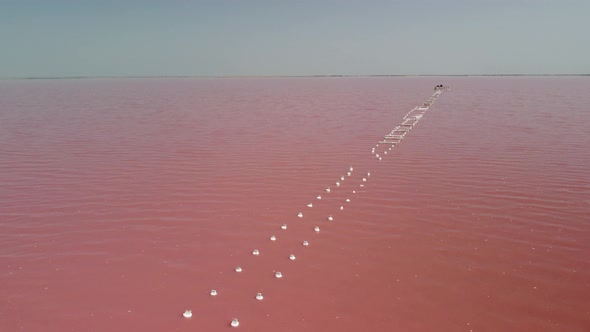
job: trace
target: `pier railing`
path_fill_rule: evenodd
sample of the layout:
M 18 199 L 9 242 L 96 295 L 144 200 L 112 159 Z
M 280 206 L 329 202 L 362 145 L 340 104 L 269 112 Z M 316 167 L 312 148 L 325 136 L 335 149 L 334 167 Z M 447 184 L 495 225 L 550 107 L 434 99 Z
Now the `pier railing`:
M 385 135 L 383 139 L 378 142 L 376 146 L 380 144 L 386 144 L 393 147 L 400 143 L 409 132 L 414 128 L 437 98 L 444 92 L 450 89 L 448 86 L 438 85 L 434 88 L 434 94 L 421 105 L 414 108 L 405 115 L 400 123 L 393 128 L 391 132 Z M 376 153 L 374 147 L 371 152 L 378 158 L 382 157 Z

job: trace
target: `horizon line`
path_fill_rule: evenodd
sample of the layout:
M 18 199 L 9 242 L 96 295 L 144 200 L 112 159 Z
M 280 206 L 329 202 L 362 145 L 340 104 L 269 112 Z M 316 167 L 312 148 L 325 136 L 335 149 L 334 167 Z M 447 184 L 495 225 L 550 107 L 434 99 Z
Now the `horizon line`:
M 24 80 L 57 79 L 115 79 L 158 78 L 314 78 L 347 77 L 483 77 L 526 77 L 555 76 L 590 76 L 590 74 L 372 74 L 361 74 L 357 75 L 337 74 L 327 74 L 325 75 L 221 75 L 217 76 L 213 75 L 145 75 L 101 76 L 27 76 L 17 77 L 0 77 L 0 80 Z

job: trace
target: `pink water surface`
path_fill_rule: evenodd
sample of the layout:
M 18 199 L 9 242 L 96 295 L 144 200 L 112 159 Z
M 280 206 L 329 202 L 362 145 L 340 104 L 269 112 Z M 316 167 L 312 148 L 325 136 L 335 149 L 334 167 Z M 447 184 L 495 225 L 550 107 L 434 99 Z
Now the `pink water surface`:
M 47 80 L 0 80 L 0 331 L 220 331 L 230 329 L 231 318 L 239 318 L 242 331 L 590 331 L 590 94 L 590 77 L 385 77 L 379 78 L 123 79 Z M 401 120 L 407 112 L 430 97 L 436 84 L 450 85 L 403 141 L 379 162 L 370 149 Z M 191 320 L 181 317 L 186 308 L 194 312 Z M 262 302 L 254 299 L 257 292 L 265 294 Z M 283 279 L 274 278 L 275 271 L 282 271 Z M 340 188 L 334 183 L 345 175 Z

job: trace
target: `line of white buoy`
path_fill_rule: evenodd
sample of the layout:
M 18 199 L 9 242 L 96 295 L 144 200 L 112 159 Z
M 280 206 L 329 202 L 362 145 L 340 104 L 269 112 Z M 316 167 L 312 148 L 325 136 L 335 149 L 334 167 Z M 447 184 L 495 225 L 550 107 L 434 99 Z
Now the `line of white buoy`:
M 448 91 L 448 86 L 436 85 L 434 94 L 422 105 L 413 109 L 404 116 L 402 122 L 395 127 L 389 134 L 385 135 L 383 140 L 379 141 L 375 146 L 371 148 L 371 152 L 380 162 L 383 157 L 376 149 L 382 145 L 389 145 L 386 151 L 382 151 L 383 155 L 387 155 L 407 134 L 416 125 L 436 99 L 444 91 Z M 372 173 L 368 170 L 366 175 L 362 177 L 359 187 L 364 187 Z M 237 327 L 241 324 L 237 318 L 233 318 L 229 324 L 233 327 Z M 343 175 L 339 180 L 335 182 L 336 187 L 340 188 L 346 177 Z M 183 317 L 188 318 L 192 318 L 192 310 L 187 310 L 183 313 Z M 346 172 L 347 177 L 351 177 L 354 169 L 351 165 Z M 279 271 L 275 271 L 275 278 L 281 279 L 284 275 Z M 255 297 L 256 300 L 263 300 L 263 294 L 259 292 Z M 259 256 L 261 252 L 257 249 L 253 249 L 252 255 Z M 213 288 L 210 292 L 210 296 L 217 296 L 218 292 Z M 235 271 L 239 273 L 243 271 L 242 266 L 236 266 Z M 321 228 L 317 224 L 314 228 L 314 232 L 319 233 Z M 294 261 L 297 257 L 293 254 L 289 254 L 289 260 Z M 302 240 L 302 245 L 307 247 L 310 243 L 306 240 Z M 327 186 L 324 191 L 328 194 L 332 192 L 331 188 Z M 328 215 L 326 220 L 331 221 L 335 220 L 332 215 Z M 269 240 L 274 241 L 278 240 L 275 235 L 271 235 Z M 287 230 L 287 224 L 281 224 L 281 230 Z M 297 214 L 297 218 L 303 218 L 303 212 Z M 306 207 L 313 208 L 313 203 L 309 202 Z M 339 205 L 340 212 L 344 209 L 344 205 Z M 321 200 L 322 196 L 317 194 L 316 199 Z M 345 202 L 350 203 L 351 199 L 346 197 Z M 356 194 L 356 190 L 352 190 L 352 194 Z
M 230 324 L 233 327 L 237 327 L 241 324 L 237 318 L 233 318 Z M 339 181 L 336 181 L 336 187 L 341 188 L 342 184 L 345 180 L 345 176 L 341 176 Z M 275 274 L 275 278 L 279 279 L 283 278 L 282 272 L 276 270 Z M 192 317 L 192 311 L 188 310 L 182 315 L 187 318 Z M 354 169 L 351 165 L 347 171 L 346 175 L 349 177 L 351 176 Z M 261 255 L 259 249 L 253 249 L 252 255 L 257 256 Z M 257 293 L 254 299 L 261 300 L 264 298 L 262 293 Z M 293 254 L 289 254 L 289 260 L 293 261 L 296 260 L 296 256 Z M 243 271 L 243 268 L 240 266 L 236 266 L 235 271 L 239 273 Z M 217 290 L 211 290 L 210 293 L 211 296 L 217 296 L 218 294 Z M 321 228 L 318 226 L 314 226 L 314 232 L 319 233 Z M 309 246 L 310 244 L 307 240 L 303 240 L 302 243 L 303 246 Z M 275 235 L 271 235 L 270 238 L 271 241 L 277 241 L 277 237 Z M 325 192 L 330 194 L 332 191 L 329 186 L 325 188 Z M 327 218 L 328 221 L 333 221 L 334 219 L 333 215 L 328 215 Z M 282 230 L 287 230 L 287 224 L 282 224 L 281 227 Z M 303 218 L 303 213 L 299 212 L 297 215 L 298 218 Z M 316 198 L 320 201 L 323 197 L 319 194 Z M 313 204 L 308 202 L 307 207 L 312 208 Z M 339 205 L 339 211 L 344 209 L 343 205 Z M 361 181 L 365 182 L 368 180 L 364 176 Z M 350 199 L 346 198 L 346 202 L 350 202 Z M 370 172 L 367 172 L 367 178 L 370 174 Z M 353 195 L 357 191 L 352 190 Z M 362 186 L 364 184 L 359 184 Z

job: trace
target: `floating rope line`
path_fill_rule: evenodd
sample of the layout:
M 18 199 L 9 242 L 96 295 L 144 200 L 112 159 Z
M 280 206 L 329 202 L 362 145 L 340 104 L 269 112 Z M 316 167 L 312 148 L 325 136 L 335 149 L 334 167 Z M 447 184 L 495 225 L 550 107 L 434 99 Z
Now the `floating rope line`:
M 444 91 L 449 91 L 448 87 L 441 85 L 437 85 L 434 89 L 433 95 L 429 98 L 420 106 L 416 107 L 410 111 L 403 117 L 402 121 L 380 140 L 371 149 L 371 154 L 380 161 L 395 147 L 396 147 L 417 124 L 421 120 L 428 109 L 434 102 Z M 335 183 L 336 187 L 333 191 L 330 186 L 326 186 L 324 190 L 328 196 L 337 195 L 336 192 L 341 192 L 350 184 L 355 185 L 351 179 L 354 169 L 351 165 L 344 174 Z M 360 179 L 357 186 L 363 189 L 372 173 L 368 170 L 364 175 L 360 175 Z M 343 203 L 337 204 L 339 211 L 343 211 L 346 204 L 351 202 L 351 199 L 347 197 Z M 238 327 L 240 324 L 238 318 L 233 318 L 230 323 L 230 327 Z M 186 310 L 182 315 L 186 318 L 191 318 L 193 314 L 191 310 Z M 283 278 L 283 274 L 275 270 L 274 275 L 277 280 Z M 263 294 L 259 291 L 254 298 L 259 301 L 263 300 Z M 320 228 L 318 224 L 312 229 L 316 235 L 320 232 Z M 253 249 L 252 256 L 259 256 L 261 252 L 257 249 Z M 304 247 L 308 247 L 311 243 L 304 239 L 301 243 Z M 288 257 L 292 262 L 296 259 L 295 253 L 291 253 Z M 331 222 L 335 219 L 332 213 L 325 220 Z M 216 290 L 212 289 L 209 294 L 213 297 L 218 295 Z M 237 266 L 234 270 L 239 273 L 243 271 L 242 266 Z M 271 234 L 270 239 L 273 242 L 277 241 L 277 237 Z M 287 231 L 287 224 L 283 222 L 281 229 Z M 303 219 L 303 212 L 298 212 L 297 217 Z M 313 203 L 309 202 L 306 206 L 310 208 L 314 207 Z M 317 200 L 322 200 L 322 196 L 319 193 L 316 197 Z M 351 190 L 351 194 L 356 194 L 356 190 Z M 347 193 L 342 193 L 345 197 Z M 335 197 L 331 200 L 339 198 Z

